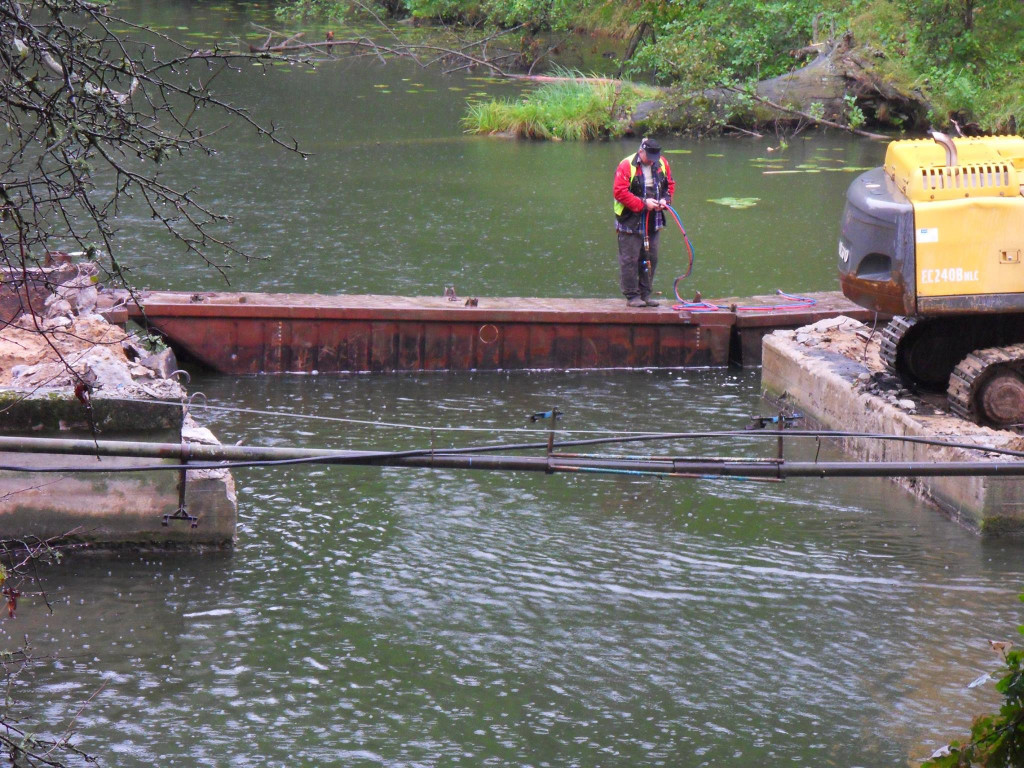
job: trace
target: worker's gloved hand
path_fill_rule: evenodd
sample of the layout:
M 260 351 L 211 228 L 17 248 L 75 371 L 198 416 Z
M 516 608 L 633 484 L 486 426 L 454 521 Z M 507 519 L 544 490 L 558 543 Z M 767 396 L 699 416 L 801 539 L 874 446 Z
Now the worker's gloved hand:
M 644 200 L 645 207 L 650 210 L 661 210 L 660 201 L 656 200 L 652 198 L 648 198 Z
M 659 210 L 663 210 L 667 209 L 670 205 L 669 201 L 665 199 L 658 200 L 659 204 Z

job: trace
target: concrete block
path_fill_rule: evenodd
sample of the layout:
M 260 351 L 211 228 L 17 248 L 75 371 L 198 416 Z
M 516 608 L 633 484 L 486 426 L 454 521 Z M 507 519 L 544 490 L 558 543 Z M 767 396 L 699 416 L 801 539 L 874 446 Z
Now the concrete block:
M 0 471 L 0 539 L 47 540 L 87 544 L 91 550 L 118 550 L 221 549 L 233 546 L 237 515 L 235 484 L 229 470 L 194 470 L 185 472 L 185 511 L 199 520 L 194 529 L 187 520 L 166 520 L 178 511 L 181 473 L 172 469 L 124 473 L 114 471 L 45 473 Z M 122 419 L 118 422 L 139 428 L 147 420 L 152 428 L 144 432 L 119 433 L 122 439 L 217 444 L 216 438 L 206 429 L 197 427 L 188 416 L 182 425 L 180 407 L 174 414 L 165 406 L 141 401 L 117 403 Z M 0 452 L 0 465 L 31 468 L 80 467 L 115 471 L 118 467 L 177 462 L 127 458 Z M 44 425 L 74 405 L 78 401 L 55 397 L 22 401 L 33 406 L 14 411 L 40 419 Z M 89 437 L 91 433 L 80 429 L 60 431 L 60 437 Z M 33 431 L 31 427 L 20 434 L 47 437 L 51 430 Z M 119 435 L 108 430 L 102 433 L 103 439 L 118 439 Z M 166 429 L 175 417 L 178 428 Z
M 26 540 L 35 538 L 87 543 L 93 549 L 109 550 L 120 549 L 146 550 L 226 548 L 232 546 L 235 531 L 236 501 L 233 479 L 227 471 L 202 470 L 187 473 L 186 496 L 187 513 L 199 519 L 195 529 L 185 520 L 171 520 L 164 526 L 164 516 L 177 512 L 179 473 L 173 471 L 79 474 L 34 474 L 5 471 L 0 477 L 0 538 Z M 146 461 L 119 458 L 0 453 L 0 464 L 19 466 L 86 466 L 112 469 Z
M 126 333 L 90 311 L 96 306 L 95 265 L 65 266 L 37 271 L 27 280 L 0 270 L 0 434 L 24 437 L 52 437 L 180 443 L 217 443 L 210 431 L 196 427 L 181 411 L 186 392 L 176 381 L 154 377 L 154 369 L 133 363 L 126 355 Z M 225 548 L 233 544 L 237 506 L 233 479 L 227 470 L 148 470 L 160 460 L 28 453 L 19 451 L 0 455 L 0 539 L 59 540 L 84 543 L 95 549 Z M 38 295 L 40 309 L 46 303 L 61 310 L 47 321 L 42 334 L 34 317 L 3 323 L 16 302 Z M 168 351 L 157 363 L 173 369 L 173 354 Z M 179 511 L 199 519 L 194 528 L 188 519 L 173 519 Z M 118 472 L 125 466 L 144 466 L 145 472 Z M 80 313 L 74 319 L 62 313 L 64 305 Z
M 1024 440 L 1017 434 L 974 425 L 945 412 L 937 401 L 927 401 L 899 388 L 898 382 L 886 375 L 877 352 L 878 336 L 857 321 L 848 319 L 843 325 L 820 329 L 809 326 L 796 331 L 779 331 L 764 337 L 762 353 L 762 389 L 767 397 L 789 403 L 813 423 L 826 429 L 925 437 L 1016 450 L 1024 449 Z M 984 535 L 1024 535 L 1024 478 L 994 477 L 921 477 L 894 480 L 912 493 L 929 501 L 967 527 Z M 957 448 L 860 438 L 844 438 L 837 441 L 845 453 L 864 461 L 923 461 L 1010 460 L 1008 456 Z

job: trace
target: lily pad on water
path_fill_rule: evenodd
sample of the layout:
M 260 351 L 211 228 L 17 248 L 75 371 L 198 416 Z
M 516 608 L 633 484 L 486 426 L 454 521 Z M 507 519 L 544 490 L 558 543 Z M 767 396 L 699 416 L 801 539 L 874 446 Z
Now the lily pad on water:
M 759 202 L 760 198 L 752 197 L 743 198 L 729 197 L 714 199 L 708 199 L 707 202 L 713 203 L 736 209 L 743 209 L 755 206 Z
M 869 167 L 858 166 L 836 167 L 816 167 L 818 166 L 802 167 L 798 166 L 798 169 L 780 170 L 764 170 L 762 175 L 796 174 L 808 174 L 819 173 L 823 171 L 830 172 L 860 172 L 872 169 Z M 776 166 L 763 166 L 767 168 L 772 168 Z
M 667 149 L 662 151 L 666 154 L 691 154 L 693 150 L 685 149 Z
M 713 157 L 720 158 L 726 156 L 722 153 L 709 153 L 705 156 L 709 157 Z

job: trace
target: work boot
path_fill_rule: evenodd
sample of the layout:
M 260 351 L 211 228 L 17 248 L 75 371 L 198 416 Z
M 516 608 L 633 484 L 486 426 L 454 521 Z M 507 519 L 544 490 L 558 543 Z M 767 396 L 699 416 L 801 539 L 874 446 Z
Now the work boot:
M 627 306 L 633 308 L 638 308 L 647 306 L 646 302 L 638 296 L 635 296 L 627 300 Z
M 651 307 L 656 307 L 660 305 L 660 302 L 657 300 L 649 298 L 645 298 L 644 301 L 646 306 Z

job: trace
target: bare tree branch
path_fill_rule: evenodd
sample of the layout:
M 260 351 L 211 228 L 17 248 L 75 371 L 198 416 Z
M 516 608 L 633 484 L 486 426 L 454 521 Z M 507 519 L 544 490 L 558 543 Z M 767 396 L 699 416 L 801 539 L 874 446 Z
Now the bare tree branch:
M 245 261 L 250 257 L 221 234 L 221 225 L 231 219 L 204 203 L 198 190 L 166 183 L 161 169 L 165 160 L 191 152 L 214 153 L 210 141 L 226 124 L 247 127 L 273 145 L 306 156 L 274 126 L 259 123 L 246 109 L 217 97 L 209 85 L 225 72 L 240 72 L 242 64 L 290 60 L 278 54 L 227 49 L 198 50 L 112 14 L 104 4 L 85 0 L 0 0 L 0 149 L 0 275 L 21 275 L 27 285 L 29 272 L 37 273 L 54 251 L 78 251 L 97 265 L 106 283 L 124 286 L 135 300 L 128 262 L 118 251 L 116 223 L 127 204 L 140 205 L 186 253 L 219 272 L 227 282 L 228 261 Z M 53 340 L 54 329 L 41 322 L 42 313 L 27 293 L 21 308 L 79 385 L 85 384 Z M 287 43 L 294 44 L 302 35 L 292 35 Z M 194 119 L 202 109 L 203 121 Z
M 270 55 L 286 53 L 295 56 L 304 56 L 305 61 L 314 62 L 338 58 L 339 51 L 346 57 L 355 58 L 367 55 L 375 56 L 383 63 L 388 58 L 406 58 L 423 68 L 446 62 L 445 74 L 465 69 L 480 67 L 487 69 L 492 75 L 505 78 L 528 77 L 514 74 L 506 68 L 504 61 L 515 67 L 525 68 L 522 52 L 506 49 L 488 50 L 489 43 L 520 31 L 526 27 L 525 23 L 490 33 L 481 38 L 468 40 L 459 39 L 451 46 L 407 42 L 370 7 L 359 0 L 354 0 L 355 4 L 375 20 L 381 29 L 393 42 L 385 44 L 366 36 L 347 39 L 335 39 L 332 32 L 322 41 L 300 41 L 297 35 L 290 35 L 260 26 L 255 27 L 268 35 L 261 45 L 248 44 L 250 52 Z M 557 47 L 560 42 L 553 45 L 533 61 L 530 69 Z M 433 54 L 430 58 L 422 59 L 420 54 Z
M 127 286 L 127 275 L 116 253 L 114 221 L 124 203 L 135 195 L 185 250 L 224 272 L 208 252 L 215 251 L 245 259 L 246 255 L 215 233 L 215 226 L 228 218 L 203 206 L 194 189 L 177 189 L 161 182 L 160 166 L 167 158 L 193 151 L 212 153 L 208 140 L 217 132 L 192 121 L 197 110 L 248 126 L 273 144 L 297 152 L 296 144 L 279 136 L 277 128 L 260 124 L 243 108 L 221 100 L 208 89 L 211 81 L 225 70 L 239 71 L 241 62 L 280 59 L 266 54 L 221 49 L 198 51 L 109 14 L 104 6 L 84 0 L 0 0 L 0 120 L 9 127 L 0 140 L 0 252 L 6 267 L 37 266 L 45 253 L 54 250 L 83 250 L 104 268 L 108 277 Z M 99 176 L 114 183 L 101 191 L 94 181 Z

